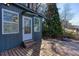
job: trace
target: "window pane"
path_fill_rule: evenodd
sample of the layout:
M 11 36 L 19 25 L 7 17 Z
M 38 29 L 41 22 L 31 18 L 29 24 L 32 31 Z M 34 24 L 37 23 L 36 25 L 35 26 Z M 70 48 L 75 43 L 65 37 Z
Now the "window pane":
M 3 16 L 4 21 L 18 22 L 19 21 L 18 16 L 17 14 L 6 11 L 3 12 L 4 16 L 3 14 L 4 18 Z
M 34 21 L 34 32 L 39 32 L 40 30 L 40 19 L 39 18 L 35 18 Z
M 9 33 L 18 32 L 20 30 L 18 28 L 18 24 L 10 23 L 4 23 L 4 33 Z
M 31 33 L 31 20 L 25 18 L 24 23 L 24 32 L 25 34 L 30 33 Z

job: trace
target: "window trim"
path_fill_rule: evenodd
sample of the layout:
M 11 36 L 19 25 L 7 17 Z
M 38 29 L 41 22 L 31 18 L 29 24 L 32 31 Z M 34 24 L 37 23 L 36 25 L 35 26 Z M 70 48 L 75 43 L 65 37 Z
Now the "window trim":
M 41 31 L 40 27 L 41 29 L 41 23 L 40 22 L 41 22 L 39 17 L 34 17 L 34 25 L 35 23 L 35 18 L 39 18 L 39 29 L 40 30 L 36 31 L 34 29 L 34 32 L 40 32 Z
M 32 9 L 32 3 L 30 3 L 29 6 L 30 9 Z
M 6 11 L 12 13 L 17 14 L 18 18 L 19 19 L 19 13 L 18 13 L 14 11 L 9 10 L 2 8 L 2 34 L 13 34 L 19 33 L 19 21 L 18 19 L 18 23 L 14 22 L 6 21 L 5 22 L 3 16 L 4 18 L 4 11 Z M 18 24 L 18 31 L 16 32 L 12 32 L 6 33 L 4 32 L 4 28 L 3 25 L 4 27 L 4 22 L 9 23 L 11 23 Z

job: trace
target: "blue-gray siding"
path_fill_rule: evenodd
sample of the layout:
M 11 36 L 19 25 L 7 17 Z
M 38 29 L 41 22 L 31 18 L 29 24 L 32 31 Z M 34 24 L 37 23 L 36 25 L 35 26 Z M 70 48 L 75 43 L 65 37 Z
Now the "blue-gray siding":
M 0 4 L 0 51 L 3 51 L 8 49 L 13 48 L 21 44 L 22 40 L 22 15 L 23 17 L 22 12 L 23 10 L 22 9 L 17 7 L 13 5 L 7 6 L 3 4 Z M 19 33 L 15 34 L 2 34 L 2 8 L 14 11 L 19 13 Z M 33 37 L 32 35 L 33 38 L 32 39 L 36 41 L 40 40 L 41 38 L 41 32 L 43 31 L 38 32 L 34 32 L 34 27 L 33 23 L 34 25 L 34 20 L 31 21 L 33 21 L 32 25 L 33 26 L 32 29 L 33 34 L 32 32 Z M 42 28 L 41 26 L 40 30 Z M 33 16 L 32 18 L 34 19 Z M 42 20 L 41 18 L 40 21 Z

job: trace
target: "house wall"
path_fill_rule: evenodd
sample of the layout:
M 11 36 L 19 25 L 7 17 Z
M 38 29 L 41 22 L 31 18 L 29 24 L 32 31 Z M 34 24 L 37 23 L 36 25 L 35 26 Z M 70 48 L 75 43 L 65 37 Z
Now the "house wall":
M 12 48 L 17 46 L 21 44 L 22 40 L 22 29 L 21 31 L 22 27 L 22 23 L 20 22 L 22 22 L 21 18 L 22 20 L 22 15 L 21 14 L 22 10 L 12 5 L 8 6 L 4 5 L 5 4 L 0 4 L 0 51 L 4 51 L 4 50 Z M 2 8 L 10 10 L 15 11 L 19 13 L 19 33 L 15 34 L 2 34 Z
M 17 7 L 11 4 L 10 6 L 6 6 L 5 4 L 0 4 L 0 51 L 4 51 L 11 48 L 13 48 L 19 46 L 22 42 L 23 39 L 22 39 L 22 17 L 23 15 L 22 15 L 22 11 L 24 10 L 20 8 Z M 2 8 L 4 8 L 4 9 L 8 9 L 8 10 L 14 11 L 19 13 L 19 33 L 16 34 L 2 34 Z M 31 16 L 32 17 L 32 34 L 33 35 L 32 38 L 33 40 L 37 42 L 37 41 L 40 41 L 41 37 L 43 36 L 41 34 L 42 33 L 42 29 L 41 28 L 43 28 L 40 26 L 40 32 L 34 32 L 34 25 L 33 24 L 34 24 L 34 16 Z M 42 20 L 42 18 L 40 18 L 40 21 Z M 41 22 L 40 22 L 41 23 Z M 42 24 L 41 25 L 42 25 Z
M 40 17 L 39 16 L 40 20 L 40 32 L 34 32 L 33 30 L 33 39 L 36 41 L 41 41 L 42 35 L 42 18 Z M 34 19 L 33 22 L 34 24 Z M 34 31 L 34 28 L 33 29 Z

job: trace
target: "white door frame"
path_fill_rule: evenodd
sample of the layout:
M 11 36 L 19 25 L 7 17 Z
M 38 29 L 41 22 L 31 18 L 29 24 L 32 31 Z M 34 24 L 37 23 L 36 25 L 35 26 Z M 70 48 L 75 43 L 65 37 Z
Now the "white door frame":
M 31 17 L 23 16 L 22 19 L 22 33 L 23 41 L 32 39 L 32 18 Z M 29 18 L 31 21 L 31 33 L 29 34 L 24 34 L 24 18 Z

